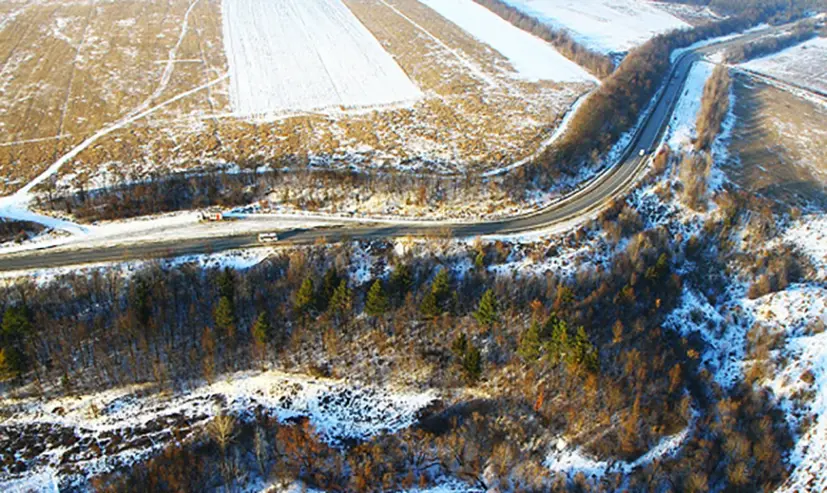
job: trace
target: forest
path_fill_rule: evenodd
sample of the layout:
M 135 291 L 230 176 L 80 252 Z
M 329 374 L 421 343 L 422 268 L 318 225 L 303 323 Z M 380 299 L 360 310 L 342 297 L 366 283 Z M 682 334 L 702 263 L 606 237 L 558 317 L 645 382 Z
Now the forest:
M 725 256 L 727 231 L 741 221 L 775 221 L 765 203 L 732 192 L 715 199 L 728 214 L 710 224 L 705 235 L 677 245 L 667 228 L 646 229 L 634 210 L 619 202 L 586 227 L 569 234 L 561 244 L 574 246 L 604 231 L 616 252 L 599 266 L 584 266 L 572 277 L 550 273 L 528 276 L 489 269 L 508 260 L 513 244 L 476 242 L 456 250 L 434 237 L 421 254 L 401 253 L 384 242 L 323 245 L 280 251 L 253 268 L 238 271 L 193 265 L 149 264 L 128 278 L 113 270 L 68 274 L 46 284 L 20 283 L 2 288 L 2 372 L 7 386 L 32 388 L 50 398 L 142 382 L 176 394 L 230 372 L 264 366 L 323 376 L 348 376 L 381 385 L 392 381 L 395 373 L 429 367 L 430 377 L 418 384 L 435 390 L 484 389 L 490 398 L 447 403 L 424 416 L 414 428 L 337 448 L 321 440 L 309 421 L 276 422 L 265 414 L 243 419 L 229 415 L 216 417 L 201 435 L 181 430 L 182 440 L 138 466 L 94 477 L 89 485 L 100 491 L 200 491 L 238 483 L 252 474 L 266 478 L 299 479 L 308 485 L 335 491 L 369 491 L 431 485 L 446 475 L 477 487 L 498 487 L 520 491 L 604 491 L 625 483 L 633 490 L 665 487 L 702 492 L 717 484 L 734 490 L 768 488 L 786 478 L 785 454 L 790 446 L 790 431 L 768 394 L 745 383 L 724 392 L 699 365 L 705 342 L 661 329 L 663 318 L 675 306 L 687 281 L 714 297 Z M 658 461 L 629 474 L 613 473 L 598 481 L 550 474 L 542 465 L 543 449 L 517 446 L 563 433 L 596 458 L 633 462 L 663 438 L 688 428 L 693 430 L 678 457 Z M 805 266 L 787 251 L 787 266 L 764 256 L 742 259 L 756 275 L 791 282 Z M 356 282 L 349 273 L 360 252 L 370 249 L 373 259 L 371 278 Z M 22 472 L 35 463 L 4 454 L 3 471 Z M 539 259 L 558 254 L 558 246 L 533 245 L 529 254 Z M 704 266 L 682 275 L 676 265 Z M 457 271 L 455 266 L 468 262 L 469 271 Z

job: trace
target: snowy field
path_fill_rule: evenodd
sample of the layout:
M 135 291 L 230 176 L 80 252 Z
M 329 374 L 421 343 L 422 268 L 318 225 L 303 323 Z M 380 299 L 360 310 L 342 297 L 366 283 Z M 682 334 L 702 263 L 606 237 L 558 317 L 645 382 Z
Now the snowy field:
M 581 67 L 563 56 L 547 42 L 516 27 L 472 0 L 420 0 L 442 16 L 454 23 L 477 39 L 490 46 L 509 60 L 520 77 L 530 81 L 547 80 L 559 82 L 596 82 L 598 81 Z
M 553 27 L 570 31 L 576 40 L 597 51 L 605 53 L 626 52 L 658 34 L 681 28 L 688 28 L 689 24 L 647 2 L 639 0 L 504 0 L 509 4 Z
M 282 114 L 289 112 L 334 109 L 382 107 L 417 100 L 423 95 L 379 43 L 340 0 L 222 0 L 224 44 L 230 71 L 230 96 L 233 113 L 239 116 Z
M 774 77 L 793 84 L 827 94 L 827 38 L 818 37 L 768 56 L 752 60 L 740 65 L 745 69 Z

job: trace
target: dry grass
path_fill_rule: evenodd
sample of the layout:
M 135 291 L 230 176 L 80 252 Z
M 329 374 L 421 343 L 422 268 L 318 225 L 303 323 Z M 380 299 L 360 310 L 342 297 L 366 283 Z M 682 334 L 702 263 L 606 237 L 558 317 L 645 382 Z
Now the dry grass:
M 138 108 L 154 105 L 172 95 L 204 83 L 210 74 L 203 63 L 177 63 L 173 76 L 164 90 L 155 95 L 171 48 L 177 43 L 184 15 L 190 4 L 187 0 L 160 1 L 124 0 L 110 3 L 62 1 L 22 5 L 18 14 L 10 19 L 0 34 L 0 59 L 5 60 L 0 81 L 0 127 L 4 130 L 0 150 L 0 174 L 6 183 L 0 183 L 0 190 L 10 192 L 15 186 L 30 179 L 87 136 Z M 223 63 L 214 55 L 221 54 L 220 31 L 215 31 L 215 18 L 220 23 L 217 0 L 202 0 L 191 16 L 191 29 L 177 53 L 177 59 L 203 58 L 214 64 Z M 84 158 L 94 163 L 124 155 L 122 149 L 109 149 L 96 146 Z M 177 112 L 189 110 L 200 112 L 206 107 L 206 96 L 198 96 L 184 102 L 190 107 L 176 108 Z M 212 42 L 211 57 L 199 56 L 200 45 Z
M 528 83 L 516 79 L 507 60 L 416 0 L 388 0 L 397 11 L 376 0 L 343 0 L 427 96 L 413 107 L 342 116 L 302 115 L 267 123 L 238 120 L 227 116 L 230 108 L 226 81 L 188 96 L 98 140 L 60 171 L 63 186 L 90 188 L 167 172 L 233 162 L 243 166 L 282 163 L 336 166 L 359 162 L 371 168 L 403 164 L 422 172 L 480 171 L 512 162 L 535 152 L 576 98 L 590 87 L 585 84 Z M 113 4 L 60 0 L 27 6 L 0 31 L 0 56 L 9 59 L 0 78 L 0 128 L 4 129 L 0 154 L 0 194 L 9 193 L 32 178 L 89 135 L 139 108 L 148 108 L 224 75 L 228 71 L 222 43 L 221 0 L 200 0 L 189 14 L 188 31 L 177 50 L 175 67 L 166 87 L 158 90 L 169 51 L 177 42 L 190 0 L 124 0 Z M 449 48 L 433 39 L 398 12 L 420 25 Z
M 824 153 L 824 144 L 827 140 L 827 110 L 799 98 L 787 92 L 740 75 L 733 80 L 736 98 L 735 112 L 737 120 L 730 149 L 731 156 L 740 162 L 727 165 L 727 173 L 743 188 L 800 206 L 812 203 L 827 205 L 827 157 Z

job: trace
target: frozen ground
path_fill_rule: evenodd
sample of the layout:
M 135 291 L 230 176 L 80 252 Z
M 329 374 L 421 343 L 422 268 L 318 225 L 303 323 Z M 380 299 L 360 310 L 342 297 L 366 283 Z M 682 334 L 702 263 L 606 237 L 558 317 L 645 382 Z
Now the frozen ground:
M 6 490 L 24 485 L 39 491 L 60 482 L 63 486 L 80 478 L 61 477 L 58 466 L 61 461 L 82 457 L 84 474 L 101 473 L 118 466 L 133 463 L 161 449 L 173 439 L 170 429 L 174 426 L 185 435 L 205 423 L 218 413 L 226 411 L 242 419 L 248 418 L 257 409 L 282 421 L 297 417 L 308 417 L 321 438 L 336 447 L 344 439 L 365 439 L 385 431 L 392 433 L 412 425 L 416 421 L 418 412 L 436 398 L 432 393 L 414 393 L 386 388 L 367 387 L 336 380 L 318 379 L 272 371 L 259 374 L 246 373 L 230 375 L 211 385 L 205 385 L 181 395 L 146 394 L 149 389 L 139 386 L 115 389 L 96 394 L 45 401 L 34 399 L 7 399 L 2 403 L 7 410 L 14 410 L 14 416 L 2 423 L 0 435 L 34 427 L 62 431 L 69 430 L 82 441 L 88 438 L 102 444 L 109 443 L 113 434 L 123 437 L 116 443 L 134 446 L 120 447 L 117 452 L 92 458 L 86 450 L 67 451 L 63 446 L 48 448 L 38 455 L 37 465 L 19 477 L 0 479 L 0 487 Z M 49 443 L 61 440 L 53 437 Z
M 648 465 L 655 461 L 659 461 L 673 456 L 680 450 L 695 426 L 695 414 L 685 429 L 673 435 L 662 438 L 659 442 L 646 453 L 633 461 L 598 461 L 585 455 L 578 449 L 570 447 L 564 440 L 558 441 L 556 448 L 550 452 L 545 460 L 545 464 L 552 473 L 563 473 L 570 477 L 582 472 L 588 477 L 599 478 L 607 473 L 620 472 L 627 474 L 634 470 Z
M 680 28 L 689 28 L 688 24 L 648 2 L 640 0 L 506 0 L 506 2 L 553 27 L 570 31 L 576 40 L 599 52 L 608 53 L 626 52 L 639 45 L 657 34 Z
M 581 67 L 563 56 L 547 42 L 518 28 L 472 0 L 419 0 L 482 42 L 487 44 L 504 56 L 511 62 L 519 77 L 532 81 L 541 80 L 549 80 L 559 82 L 597 82 L 596 78 L 592 76 Z
M 692 67 L 685 83 L 685 89 L 675 106 L 674 112 L 668 125 L 666 142 L 672 150 L 688 149 L 696 135 L 696 128 L 697 114 L 700 108 L 704 85 L 714 69 L 714 65 L 706 62 L 696 62 Z
M 340 0 L 222 0 L 224 43 L 230 71 L 230 97 L 234 114 L 239 116 L 268 115 L 299 111 L 379 107 L 418 100 L 422 94 L 388 53 Z
M 773 77 L 789 83 L 825 94 L 827 94 L 827 37 L 818 37 L 762 58 L 758 58 L 747 62 L 738 66 L 748 70 Z

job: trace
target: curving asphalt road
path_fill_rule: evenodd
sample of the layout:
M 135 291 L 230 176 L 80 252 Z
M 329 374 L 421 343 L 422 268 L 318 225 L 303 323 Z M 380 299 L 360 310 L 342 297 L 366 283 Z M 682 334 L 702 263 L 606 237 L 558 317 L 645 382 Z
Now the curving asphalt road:
M 760 30 L 725 41 L 684 53 L 675 63 L 654 107 L 617 164 L 562 200 L 537 212 L 500 220 L 475 223 L 458 223 L 446 222 L 440 225 L 392 224 L 375 224 L 285 231 L 279 234 L 279 244 L 306 244 L 321 241 L 331 242 L 346 239 L 377 239 L 405 236 L 421 236 L 450 233 L 453 237 L 467 237 L 491 235 L 505 235 L 540 230 L 581 218 L 586 218 L 630 190 L 647 168 L 649 156 L 639 157 L 639 149 L 652 149 L 659 141 L 668 124 L 673 109 L 693 63 L 705 54 L 760 37 L 785 26 Z M 102 248 L 60 248 L 37 250 L 0 257 L 0 272 L 13 271 L 140 259 L 165 258 L 210 253 L 261 246 L 255 233 L 232 236 L 123 244 Z

